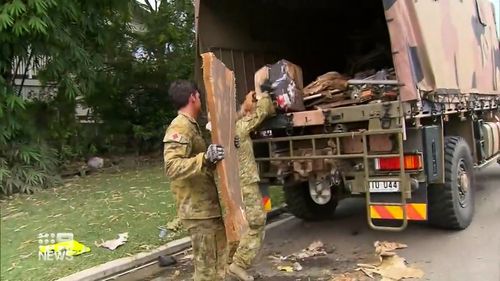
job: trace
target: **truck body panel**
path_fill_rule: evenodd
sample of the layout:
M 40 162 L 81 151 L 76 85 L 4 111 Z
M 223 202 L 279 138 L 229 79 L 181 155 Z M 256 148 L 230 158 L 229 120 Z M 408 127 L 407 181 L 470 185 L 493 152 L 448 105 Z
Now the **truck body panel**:
M 316 38 L 307 37 L 308 33 L 329 35 L 328 31 L 335 33 L 337 28 L 347 32 L 331 35 L 344 42 L 348 38 L 355 43 L 348 33 L 356 34 L 363 24 L 375 23 L 378 36 L 387 42 L 376 42 L 387 47 L 395 67 L 398 80 L 404 84 L 400 91 L 400 101 L 408 101 L 420 99 L 419 90 L 427 92 L 442 89 L 454 89 L 465 94 L 471 93 L 496 95 L 500 94 L 500 61 L 498 37 L 495 27 L 494 8 L 488 0 L 442 1 L 396 1 L 392 0 L 376 1 L 357 0 L 348 5 L 342 1 L 328 1 L 320 0 L 311 5 L 309 1 L 227 1 L 195 0 L 196 14 L 197 48 L 200 52 L 212 51 L 235 73 L 238 96 L 242 96 L 254 88 L 253 75 L 260 67 L 285 57 L 303 67 L 305 72 L 314 74 L 305 77 L 305 82 L 311 82 L 315 75 L 331 70 L 346 70 L 346 63 L 335 57 L 354 56 L 349 50 L 332 48 L 330 52 L 318 49 L 327 47 L 321 42 L 315 42 Z M 331 13 L 331 27 L 325 26 L 327 21 L 310 19 L 322 17 Z M 320 59 L 319 54 L 326 60 L 331 60 L 331 64 L 307 62 Z M 352 9 L 363 5 L 372 11 L 353 11 Z M 339 12 L 347 13 L 347 17 L 340 17 Z M 300 41 L 319 46 L 311 47 Z M 297 25 L 307 25 L 303 29 Z M 368 44 L 359 40 L 359 44 Z M 197 67 L 200 60 L 197 56 Z
M 383 230 L 403 230 L 409 220 L 430 220 L 433 224 L 456 229 L 466 228 L 472 219 L 474 168 L 493 163 L 500 155 L 500 134 L 490 128 L 500 128 L 500 52 L 493 7 L 487 0 L 440 1 L 366 0 L 337 1 L 329 0 L 254 0 L 195 0 L 197 57 L 195 75 L 201 86 L 200 54 L 211 51 L 235 74 L 237 102 L 241 102 L 247 92 L 254 89 L 254 74 L 260 67 L 285 59 L 301 67 L 305 86 L 326 72 L 337 71 L 350 77 L 369 69 L 394 69 L 396 79 L 350 79 L 345 93 L 350 99 L 316 106 L 305 111 L 283 113 L 265 122 L 254 136 L 255 152 L 263 180 L 283 182 L 287 200 L 301 206 L 289 206 L 292 213 L 298 217 L 310 219 L 333 212 L 337 201 L 349 196 L 366 196 L 368 224 L 373 228 Z M 381 219 L 399 219 L 402 223 L 396 227 L 379 226 L 374 222 Z M 374 99 L 360 99 L 362 93 L 374 94 Z M 383 99 L 386 92 L 392 95 L 396 99 Z M 335 43 L 329 44 L 323 39 L 328 36 Z

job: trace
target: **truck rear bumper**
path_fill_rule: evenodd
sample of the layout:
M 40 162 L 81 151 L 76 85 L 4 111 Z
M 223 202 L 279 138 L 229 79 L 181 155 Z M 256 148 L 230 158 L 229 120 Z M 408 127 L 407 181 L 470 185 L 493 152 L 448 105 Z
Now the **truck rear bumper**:
M 369 214 L 371 219 L 396 220 L 403 220 L 403 207 L 395 204 L 391 205 L 392 202 L 398 202 L 400 197 L 399 193 L 382 194 L 378 193 L 371 193 L 371 197 L 375 203 L 369 206 L 370 210 Z M 428 220 L 427 184 L 423 183 L 420 183 L 419 187 L 411 192 L 411 198 L 407 198 L 405 207 L 406 211 L 406 216 L 408 220 L 419 221 L 424 221 Z
M 398 206 L 376 205 L 372 205 L 370 208 L 370 215 L 371 219 L 389 219 L 394 220 L 392 219 L 403 220 L 403 211 L 402 207 Z M 421 221 L 427 221 L 427 204 L 423 203 L 406 203 L 406 214 L 408 220 Z

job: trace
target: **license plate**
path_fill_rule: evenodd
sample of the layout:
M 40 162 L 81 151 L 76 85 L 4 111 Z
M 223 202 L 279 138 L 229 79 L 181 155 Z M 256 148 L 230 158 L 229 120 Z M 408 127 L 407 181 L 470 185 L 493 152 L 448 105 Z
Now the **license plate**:
M 371 192 L 375 193 L 380 192 L 378 193 L 385 192 L 397 192 L 400 190 L 399 185 L 400 183 L 396 181 L 375 181 L 373 182 L 369 182 L 370 193 Z

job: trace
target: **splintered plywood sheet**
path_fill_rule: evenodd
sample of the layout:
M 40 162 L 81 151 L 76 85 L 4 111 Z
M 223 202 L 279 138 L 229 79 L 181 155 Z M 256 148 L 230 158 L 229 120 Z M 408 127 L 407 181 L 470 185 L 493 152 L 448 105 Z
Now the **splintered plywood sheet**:
M 212 143 L 223 145 L 225 152 L 225 159 L 217 164 L 217 171 L 219 179 L 219 190 L 225 211 L 225 216 L 224 221 L 226 229 L 226 233 L 228 241 L 239 241 L 242 234 L 247 230 L 248 224 L 245 218 L 241 190 L 239 182 L 239 163 L 235 146 L 234 148 L 235 125 L 237 116 L 236 111 L 236 93 L 234 73 L 225 67 L 223 63 L 215 57 L 214 53 L 205 53 L 201 55 L 203 63 L 203 76 L 206 93 L 206 100 L 212 128 L 211 133 Z

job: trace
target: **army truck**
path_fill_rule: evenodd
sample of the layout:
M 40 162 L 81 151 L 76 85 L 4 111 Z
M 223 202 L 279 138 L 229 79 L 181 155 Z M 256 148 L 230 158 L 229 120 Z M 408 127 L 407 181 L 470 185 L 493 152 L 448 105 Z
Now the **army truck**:
M 488 0 L 405 1 L 401 0 L 195 0 L 197 61 L 196 77 L 202 85 L 200 53 L 211 51 L 235 73 L 237 96 L 241 102 L 245 94 L 254 88 L 254 73 L 264 65 L 285 59 L 300 66 L 306 83 L 329 71 L 337 71 L 350 75 L 346 91 L 355 100 L 367 89 L 373 98 L 367 102 L 356 102 L 330 108 L 318 108 L 295 112 L 283 112 L 266 123 L 255 136 L 255 152 L 263 181 L 283 183 L 287 207 L 295 216 L 307 220 L 327 219 L 332 217 L 339 201 L 348 197 L 365 197 L 369 227 L 381 230 L 404 230 L 410 220 L 428 221 L 435 226 L 452 229 L 464 229 L 471 223 L 474 213 L 475 171 L 498 161 L 500 148 L 500 54 L 493 7 Z M 356 72 L 371 69 L 392 69 L 394 75 L 383 75 L 376 79 L 351 79 Z

